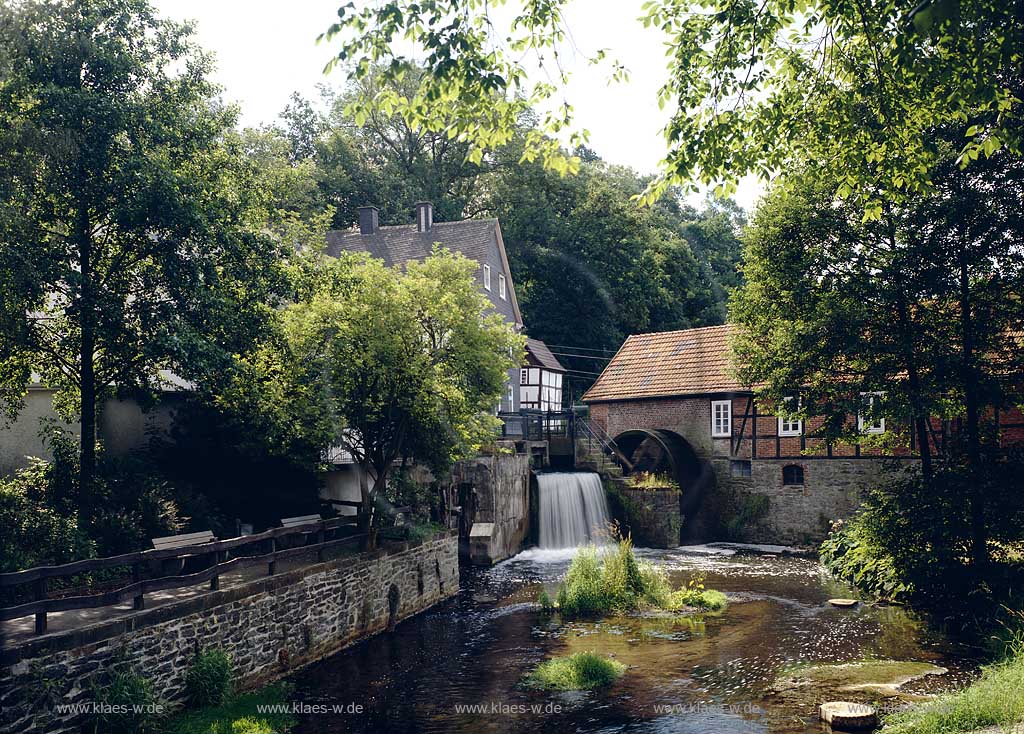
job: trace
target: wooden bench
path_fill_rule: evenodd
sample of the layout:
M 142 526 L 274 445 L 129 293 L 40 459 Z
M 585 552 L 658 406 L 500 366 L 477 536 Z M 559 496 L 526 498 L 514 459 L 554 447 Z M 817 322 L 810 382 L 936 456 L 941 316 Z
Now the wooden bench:
M 215 541 L 217 539 L 210 530 L 198 532 L 154 538 L 151 541 L 155 550 L 159 550 L 174 549 L 203 544 Z
M 186 548 L 205 544 L 218 540 L 210 530 L 162 537 L 150 539 L 155 550 L 166 550 Z M 184 568 L 185 558 L 172 558 L 154 562 L 153 569 L 154 573 L 158 573 L 162 576 L 175 575 L 180 574 Z
M 282 527 L 292 527 L 322 522 L 323 518 L 320 514 L 311 514 L 313 515 L 300 516 L 288 518 L 284 518 L 280 521 Z

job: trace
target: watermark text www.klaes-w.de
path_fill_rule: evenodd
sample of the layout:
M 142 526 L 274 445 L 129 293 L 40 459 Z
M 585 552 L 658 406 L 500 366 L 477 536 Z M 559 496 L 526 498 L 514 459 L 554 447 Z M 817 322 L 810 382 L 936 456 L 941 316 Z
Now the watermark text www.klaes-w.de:
M 115 704 L 103 702 L 82 702 L 58 704 L 54 707 L 57 714 L 83 715 L 81 714 L 114 716 L 123 715 L 162 715 L 168 711 L 164 703 L 136 704 Z
M 489 715 L 509 716 L 530 714 L 534 715 L 557 714 L 562 712 L 562 705 L 555 702 L 528 704 L 516 704 L 495 701 L 470 704 L 454 704 L 456 714 Z
M 364 713 L 364 705 L 355 702 L 326 704 L 296 701 L 289 703 L 267 704 L 257 704 L 256 709 L 257 713 L 262 714 L 320 715 L 330 714 L 335 715 L 356 715 Z

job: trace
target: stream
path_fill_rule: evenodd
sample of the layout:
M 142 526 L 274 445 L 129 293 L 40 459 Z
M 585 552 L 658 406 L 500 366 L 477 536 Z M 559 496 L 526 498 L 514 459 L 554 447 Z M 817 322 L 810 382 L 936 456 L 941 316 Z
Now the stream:
M 459 596 L 399 625 L 393 633 L 378 635 L 309 667 L 294 676 L 294 700 L 333 711 L 301 716 L 297 734 L 356 732 L 554 732 L 558 734 L 632 732 L 696 734 L 806 734 L 828 730 L 817 718 L 817 705 L 826 700 L 880 701 L 879 693 L 840 690 L 837 682 L 779 686 L 780 673 L 800 664 L 848 663 L 869 659 L 927 662 L 948 670 L 905 684 L 901 694 L 926 695 L 962 687 L 973 677 L 979 663 L 978 652 L 930 630 L 902 608 L 862 604 L 850 610 L 829 606 L 828 598 L 853 596 L 853 591 L 832 579 L 815 560 L 789 556 L 709 554 L 683 548 L 669 551 L 638 549 L 637 555 L 664 566 L 676 587 L 699 575 L 707 586 L 726 592 L 730 605 L 723 612 L 693 616 L 635 615 L 565 623 L 541 613 L 535 602 L 542 588 L 553 594 L 570 561 L 566 552 L 529 551 L 489 569 L 464 569 Z M 588 650 L 611 656 L 630 666 L 623 677 L 607 689 L 587 692 L 553 693 L 522 688 L 520 679 L 546 658 Z M 882 698 L 887 705 L 902 705 L 903 698 Z

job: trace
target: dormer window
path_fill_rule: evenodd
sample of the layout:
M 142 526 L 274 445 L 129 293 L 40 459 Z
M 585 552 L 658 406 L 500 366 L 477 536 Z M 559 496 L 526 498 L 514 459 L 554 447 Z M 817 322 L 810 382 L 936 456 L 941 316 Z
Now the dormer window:
M 507 300 L 506 279 L 503 274 L 499 274 L 498 278 L 499 290 L 499 295 L 502 300 Z
M 491 269 L 489 265 L 485 264 L 483 266 L 483 282 L 485 290 L 491 291 Z
M 802 419 L 785 416 L 779 416 L 778 421 L 778 435 L 784 437 L 802 436 Z M 798 412 L 801 406 L 799 398 L 790 396 L 783 398 L 783 407 L 786 412 L 795 408 Z
M 862 407 L 858 414 L 858 430 L 864 434 L 880 434 L 885 433 L 885 418 L 877 415 L 877 410 L 884 395 L 884 392 L 869 392 L 867 393 L 861 393 Z

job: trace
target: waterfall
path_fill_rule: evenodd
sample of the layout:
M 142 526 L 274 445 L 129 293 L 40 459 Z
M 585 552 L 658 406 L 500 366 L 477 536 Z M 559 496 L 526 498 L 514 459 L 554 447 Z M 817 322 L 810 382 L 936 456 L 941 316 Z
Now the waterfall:
M 597 473 L 551 473 L 537 475 L 539 495 L 539 548 L 544 549 L 558 549 L 573 548 L 588 542 L 601 543 L 606 541 L 609 516 L 604 487 Z

